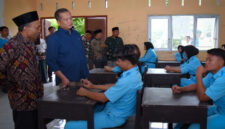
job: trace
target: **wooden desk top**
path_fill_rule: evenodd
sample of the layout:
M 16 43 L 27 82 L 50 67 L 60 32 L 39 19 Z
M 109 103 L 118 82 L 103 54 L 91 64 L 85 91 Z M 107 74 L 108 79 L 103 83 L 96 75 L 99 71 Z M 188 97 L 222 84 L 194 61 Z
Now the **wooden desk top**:
M 169 72 L 168 72 L 163 68 L 149 68 L 147 72 L 147 74 L 165 74 L 165 75 L 167 74 L 172 75 L 170 74 L 183 75 L 181 73 Z
M 61 89 L 57 90 L 50 94 L 45 96 L 37 101 L 42 102 L 50 102 L 62 104 L 71 104 L 88 105 L 95 105 L 96 103 L 96 101 L 89 99 L 88 98 L 76 95 L 76 92 L 79 88 L 79 86 L 71 87 L 73 86 L 69 87 L 65 89 Z
M 90 74 L 117 74 L 113 72 L 108 72 L 103 69 L 105 68 L 95 68 L 89 71 Z
M 207 104 L 205 103 L 200 102 L 198 98 L 196 93 L 194 92 L 190 92 L 178 94 L 173 95 L 171 88 L 152 88 L 146 87 L 144 90 L 143 100 L 142 105 L 143 107 L 154 106 L 177 106 L 200 107 L 207 108 Z

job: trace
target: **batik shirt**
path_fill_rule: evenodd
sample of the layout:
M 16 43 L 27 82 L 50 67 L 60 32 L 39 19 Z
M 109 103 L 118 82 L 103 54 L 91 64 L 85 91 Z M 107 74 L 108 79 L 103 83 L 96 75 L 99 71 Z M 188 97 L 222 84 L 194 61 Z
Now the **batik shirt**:
M 22 35 L 23 34 L 18 33 L 18 34 L 7 42 L 0 50 L 0 86 L 2 87 L 6 87 L 10 90 L 8 90 L 8 95 L 10 103 L 12 109 L 18 111 L 29 111 L 36 110 L 37 106 L 37 99 L 43 96 L 43 86 L 41 83 L 40 74 L 38 70 L 38 67 L 35 52 L 35 44 L 26 40 Z

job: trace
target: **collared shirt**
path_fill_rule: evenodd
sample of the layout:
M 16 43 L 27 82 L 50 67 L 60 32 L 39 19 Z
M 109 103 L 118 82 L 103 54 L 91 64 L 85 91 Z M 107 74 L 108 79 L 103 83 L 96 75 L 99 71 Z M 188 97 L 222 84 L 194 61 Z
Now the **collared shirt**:
M 105 43 L 102 41 L 102 40 L 94 38 L 91 43 L 93 49 L 94 55 L 94 60 L 106 60 L 106 49 L 100 46 Z
M 15 37 L 11 38 L 0 50 L 0 74 L 3 75 L 0 79 L 0 86 L 6 86 L 9 88 L 8 95 L 11 107 L 13 110 L 22 111 L 27 111 L 36 110 L 37 106 L 37 104 L 36 100 L 41 97 L 43 96 L 43 85 L 42 85 L 39 71 L 35 53 L 35 44 L 31 42 L 26 41 L 26 39 L 21 35 L 23 34 L 18 33 Z M 4 85 L 1 84 L 4 83 Z
M 139 59 L 139 61 L 144 63 L 143 67 L 146 63 L 148 67 L 149 68 L 155 68 L 156 64 L 155 64 L 157 60 L 157 56 L 154 50 L 155 49 L 149 48 L 143 57 Z
M 10 38 L 4 38 L 0 37 L 0 47 L 1 49 L 4 45 L 9 39 Z
M 84 40 L 82 41 L 83 43 L 84 48 L 85 52 L 85 55 L 88 60 L 93 60 L 94 56 L 93 47 L 92 49 L 91 41 Z
M 225 67 L 221 68 L 216 74 L 214 74 L 210 72 L 207 75 L 203 80 L 203 83 L 206 89 L 205 94 L 210 98 L 211 98 L 216 106 L 216 111 L 221 114 L 225 115 Z
M 141 74 L 140 74 L 138 66 L 135 67 L 129 70 L 123 72 L 121 76 L 115 84 L 115 85 L 110 88 L 104 93 L 107 98 L 109 101 L 106 105 L 105 109 L 104 109 L 110 116 L 122 118 L 126 118 L 134 114 L 135 112 L 136 98 L 137 90 L 139 90 L 141 89 L 143 84 Z
M 195 81 L 196 79 L 195 75 L 196 77 L 196 71 L 199 66 L 201 66 L 201 63 L 197 57 L 198 56 L 192 56 L 191 58 L 186 61 L 186 63 L 185 63 L 180 66 L 181 72 L 183 74 L 189 73 L 192 80 Z
M 87 67 L 87 63 L 83 46 L 81 37 L 79 33 L 73 29 L 71 29 L 71 33 L 70 33 L 66 30 L 59 28 L 58 30 L 47 39 L 47 63 L 53 72 L 60 70 L 70 81 L 74 81 L 76 82 L 83 78 L 87 78 L 89 74 L 88 68 Z M 56 82 L 57 86 L 61 82 L 60 78 L 56 77 Z
M 115 37 L 111 36 L 107 38 L 105 42 L 107 46 L 107 51 L 109 55 L 108 59 L 111 60 L 117 60 L 113 57 L 116 49 L 122 47 L 123 46 L 123 42 L 122 38 L 118 37 L 114 38 Z

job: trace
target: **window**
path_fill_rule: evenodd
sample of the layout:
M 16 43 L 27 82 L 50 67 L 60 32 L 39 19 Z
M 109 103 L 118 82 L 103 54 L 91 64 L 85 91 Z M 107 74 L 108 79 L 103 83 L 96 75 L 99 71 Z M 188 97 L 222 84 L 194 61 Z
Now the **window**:
M 218 30 L 219 16 L 215 15 L 175 15 L 173 16 L 149 16 L 148 19 L 148 40 L 152 42 L 157 50 L 163 50 L 168 51 L 177 50 L 177 46 L 180 45 L 194 45 L 201 50 L 207 50 L 213 48 L 218 47 Z

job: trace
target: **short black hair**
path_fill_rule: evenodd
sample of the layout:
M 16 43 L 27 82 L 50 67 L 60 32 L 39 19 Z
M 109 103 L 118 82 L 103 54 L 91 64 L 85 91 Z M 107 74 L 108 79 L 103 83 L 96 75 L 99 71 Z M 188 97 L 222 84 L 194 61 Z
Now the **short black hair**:
M 112 31 L 119 30 L 119 27 L 114 27 L 113 26 Z
M 199 52 L 199 51 L 195 46 L 191 45 L 188 45 L 184 47 L 184 51 L 186 52 L 188 59 L 189 59 L 193 56 L 197 55 Z
M 4 31 L 2 30 L 7 29 L 9 28 L 6 26 L 1 26 L 0 29 L 0 31 Z
M 222 44 L 222 48 L 225 48 L 225 44 Z
M 144 44 L 147 50 L 151 48 L 152 49 L 154 49 L 154 47 L 152 43 L 150 42 L 144 42 Z
M 184 46 L 182 45 L 178 45 L 177 49 L 180 49 L 180 47 L 182 51 L 181 52 L 182 54 L 184 50 Z
M 55 27 L 51 26 L 47 29 L 50 31 L 51 29 L 55 29 Z
M 58 9 L 55 13 L 55 18 L 57 21 L 61 19 L 60 14 L 60 13 L 69 12 L 69 10 L 65 8 L 62 8 Z
M 209 50 L 208 49 L 207 53 L 215 56 L 221 57 L 224 61 L 224 67 L 225 65 L 225 50 L 224 50 L 220 48 L 214 48 Z
M 92 34 L 92 31 L 88 30 L 87 29 L 86 33 Z
M 94 34 L 97 35 L 98 33 L 102 33 L 102 30 L 100 29 L 98 29 L 94 31 Z
M 138 45 L 132 44 L 127 44 L 120 48 L 115 51 L 115 56 L 117 59 L 126 60 L 130 61 L 132 65 L 137 65 L 139 61 L 140 54 L 139 54 L 136 52 L 140 52 L 138 47 L 136 46 Z

